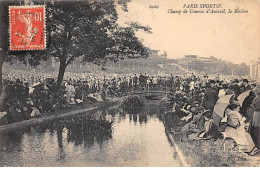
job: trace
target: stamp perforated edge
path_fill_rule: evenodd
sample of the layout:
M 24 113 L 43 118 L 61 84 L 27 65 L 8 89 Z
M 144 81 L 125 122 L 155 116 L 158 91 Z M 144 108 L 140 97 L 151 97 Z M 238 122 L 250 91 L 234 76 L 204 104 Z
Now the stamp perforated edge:
M 14 6 L 8 6 L 9 18 L 8 20 L 9 24 L 9 50 L 12 51 L 31 51 L 46 50 L 47 45 L 46 32 L 46 6 L 45 4 L 43 5 L 30 5 Z M 11 49 L 11 31 L 12 33 L 10 22 L 11 17 L 10 12 L 11 8 L 32 8 L 30 7 L 34 8 L 32 7 L 43 7 L 44 19 L 43 24 L 44 22 L 44 48 L 42 49 Z

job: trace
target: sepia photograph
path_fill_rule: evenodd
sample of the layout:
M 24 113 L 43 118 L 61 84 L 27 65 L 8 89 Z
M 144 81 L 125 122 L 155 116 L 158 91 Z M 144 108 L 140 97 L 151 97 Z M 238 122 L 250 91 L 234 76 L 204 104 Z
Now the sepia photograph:
M 260 167 L 260 9 L 260 0 L 0 0 L 0 167 L 84 167 Z

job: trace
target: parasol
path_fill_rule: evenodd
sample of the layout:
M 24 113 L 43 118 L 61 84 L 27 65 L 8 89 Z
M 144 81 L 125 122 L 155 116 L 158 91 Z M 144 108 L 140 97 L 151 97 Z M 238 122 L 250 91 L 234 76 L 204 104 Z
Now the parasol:
M 6 115 L 7 115 L 7 112 L 3 111 L 5 112 L 0 112 L 0 119 Z
M 227 107 L 230 103 L 231 100 L 234 95 L 233 94 L 229 95 L 221 96 L 218 100 L 214 107 L 213 114 L 213 119 L 215 124 L 219 127 L 219 124 L 221 120 L 224 116 L 225 111 Z
M 247 91 L 246 91 L 239 95 L 238 98 L 237 98 L 240 105 L 242 107 L 244 100 L 251 94 L 249 93 L 253 90 L 249 90 Z

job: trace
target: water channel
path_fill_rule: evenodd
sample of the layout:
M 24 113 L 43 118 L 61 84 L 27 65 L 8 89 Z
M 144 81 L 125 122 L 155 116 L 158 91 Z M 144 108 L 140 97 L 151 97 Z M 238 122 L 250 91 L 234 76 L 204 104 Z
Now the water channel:
M 72 134 L 65 125 L 59 126 L 59 121 L 51 122 L 40 125 L 17 130 L 0 135 L 0 166 L 88 166 L 139 166 L 181 166 L 178 156 L 171 144 L 167 136 L 163 123 L 158 117 L 155 110 L 150 108 L 143 108 L 138 114 L 133 110 L 130 114 L 116 108 L 109 108 L 98 112 L 104 116 L 106 120 L 113 120 L 113 131 L 108 134 L 84 134 L 80 133 Z

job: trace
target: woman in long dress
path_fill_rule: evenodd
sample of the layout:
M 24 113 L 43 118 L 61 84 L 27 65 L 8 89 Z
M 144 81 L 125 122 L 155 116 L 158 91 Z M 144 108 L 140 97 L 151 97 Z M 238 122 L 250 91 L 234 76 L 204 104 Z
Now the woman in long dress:
M 258 150 L 255 145 L 250 134 L 245 131 L 245 125 L 244 121 L 247 119 L 243 117 L 242 116 L 239 112 L 240 108 L 240 106 L 235 104 L 231 104 L 232 105 L 229 105 L 227 111 L 226 109 L 227 122 L 227 126 L 225 130 L 226 136 L 231 138 L 234 139 L 239 148 L 239 150 L 250 154 L 251 155 L 257 154 Z

